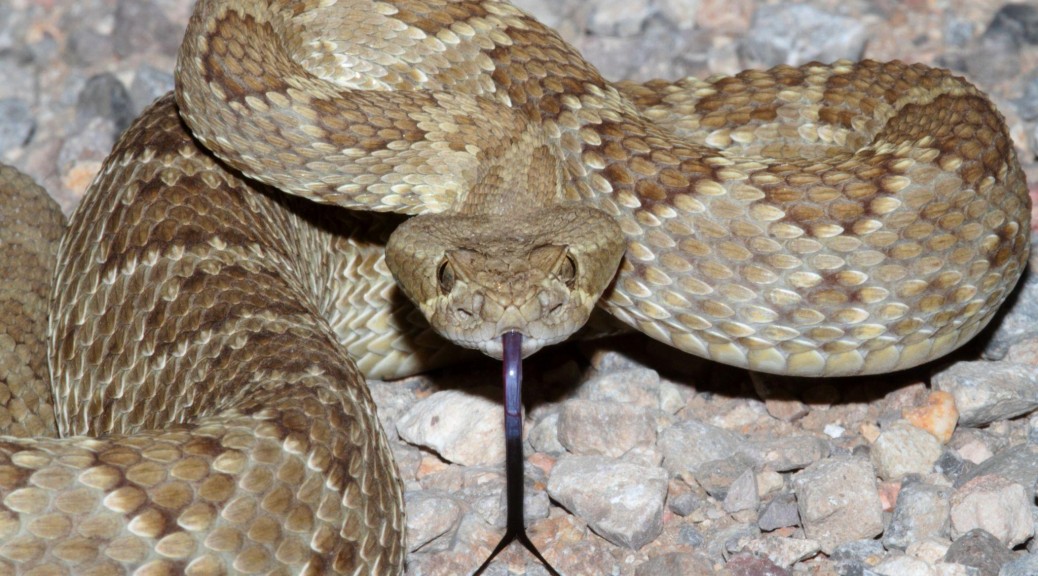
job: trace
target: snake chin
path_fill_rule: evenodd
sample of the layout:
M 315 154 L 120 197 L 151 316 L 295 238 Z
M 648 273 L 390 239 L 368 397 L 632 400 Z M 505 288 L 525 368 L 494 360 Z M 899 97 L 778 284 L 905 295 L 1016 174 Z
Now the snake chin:
M 502 355 L 501 335 L 509 331 L 523 334 L 522 356 L 527 357 L 543 347 L 565 340 L 586 323 L 596 303 L 615 274 L 624 250 L 624 240 L 613 220 L 596 209 L 557 206 L 519 217 L 488 215 L 426 215 L 415 217 L 398 227 L 387 244 L 387 264 L 405 293 L 415 303 L 434 329 L 452 342 L 499 359 Z

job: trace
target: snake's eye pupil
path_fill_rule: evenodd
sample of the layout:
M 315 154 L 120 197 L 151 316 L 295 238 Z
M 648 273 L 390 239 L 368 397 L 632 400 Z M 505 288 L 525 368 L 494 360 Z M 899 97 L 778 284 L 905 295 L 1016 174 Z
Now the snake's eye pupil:
M 560 280 L 565 283 L 568 288 L 574 288 L 577 272 L 577 265 L 574 257 L 568 252 L 567 253 L 560 263 L 557 275 Z
M 453 268 L 447 259 L 444 259 L 441 263 L 437 270 L 437 279 L 441 293 L 446 294 L 450 293 L 454 286 L 455 282 L 455 278 Z

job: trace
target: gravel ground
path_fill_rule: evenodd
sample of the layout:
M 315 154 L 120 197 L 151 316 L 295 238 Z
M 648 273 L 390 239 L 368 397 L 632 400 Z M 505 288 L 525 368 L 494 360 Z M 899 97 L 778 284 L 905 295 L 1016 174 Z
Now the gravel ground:
M 527 364 L 527 523 L 533 540 L 563 574 L 684 575 L 836 574 L 854 576 L 1021 576 L 1038 574 L 1035 495 L 1038 459 L 1038 278 L 1030 276 L 1007 314 L 973 346 L 931 366 L 882 378 L 805 381 L 762 377 L 684 356 L 638 337 L 559 347 Z M 818 0 L 799 3 L 744 0 L 528 0 L 517 3 L 558 29 L 609 77 L 640 79 L 735 72 L 745 68 L 841 58 L 903 59 L 951 68 L 984 87 L 1006 116 L 1031 183 L 1038 182 L 1038 4 L 985 0 Z M 71 212 L 117 136 L 144 106 L 171 87 L 174 56 L 192 1 L 179 0 L 0 0 L 0 158 L 32 174 Z M 498 539 L 503 525 L 498 369 L 489 362 L 465 369 L 389 383 L 372 383 L 407 486 L 410 575 L 463 574 L 475 569 Z M 509 550 L 486 574 L 545 574 L 518 548 Z

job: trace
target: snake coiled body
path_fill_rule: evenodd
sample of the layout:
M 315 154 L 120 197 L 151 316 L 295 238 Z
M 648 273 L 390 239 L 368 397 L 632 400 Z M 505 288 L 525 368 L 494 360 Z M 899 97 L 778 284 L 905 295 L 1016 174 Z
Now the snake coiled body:
M 401 487 L 360 370 L 386 377 L 439 363 L 442 346 L 395 289 L 378 247 L 395 223 L 365 216 L 365 211 L 493 217 L 521 222 L 532 208 L 588 206 L 614 220 L 626 251 L 598 306 L 627 324 L 684 351 L 759 371 L 816 376 L 875 373 L 913 366 L 956 348 L 986 325 L 1023 270 L 1027 255 L 1030 207 L 1024 180 L 1001 116 L 979 90 L 945 71 L 899 63 L 813 64 L 704 80 L 634 84 L 608 82 L 554 33 L 505 2 L 425 0 L 366 2 L 199 0 L 178 64 L 178 92 L 157 102 L 123 135 L 61 240 L 49 308 L 48 350 L 58 432 L 65 438 L 4 439 L 0 446 L 0 563 L 11 573 L 46 567 L 69 573 L 138 574 L 239 572 L 393 574 L 401 571 L 404 553 Z M 44 371 L 37 355 L 24 369 L 8 370 L 7 389 L 39 391 L 11 406 L 8 433 L 34 437 L 47 432 L 46 386 L 27 382 Z M 37 237 L 26 224 L 6 231 L 31 230 L 4 243 L 53 249 L 54 232 Z M 5 222 L 39 223 L 14 203 L 23 194 L 4 193 Z M 31 357 L 28 321 L 17 323 L 11 357 Z M 39 313 L 41 289 L 25 287 L 23 297 Z M 599 265 L 594 256 L 573 265 L 580 273 Z

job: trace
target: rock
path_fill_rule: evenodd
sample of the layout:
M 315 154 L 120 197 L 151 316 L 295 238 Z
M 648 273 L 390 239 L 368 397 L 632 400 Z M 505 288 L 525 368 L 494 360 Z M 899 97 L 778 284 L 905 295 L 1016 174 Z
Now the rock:
M 902 417 L 915 427 L 926 431 L 932 435 L 942 444 L 946 444 L 951 438 L 958 420 L 958 412 L 955 402 L 954 396 L 947 392 L 941 391 L 933 391 L 928 396 L 926 406 L 905 408 L 902 412 Z
M 997 576 L 1033 576 L 1038 575 L 1038 553 L 1030 553 L 1003 564 Z
M 448 494 L 460 501 L 464 501 L 470 510 L 480 515 L 481 519 L 489 525 L 498 528 L 504 528 L 506 519 L 506 481 L 504 468 L 466 467 L 454 465 L 420 478 L 420 484 L 425 490 Z M 528 463 L 524 468 L 524 520 L 528 525 L 549 515 L 549 499 L 545 489 L 546 479 L 545 474 L 540 468 Z
M 503 416 L 500 403 L 489 398 L 500 397 L 499 390 L 486 388 L 486 396 L 455 390 L 438 392 L 416 403 L 397 423 L 397 429 L 402 439 L 413 444 L 434 450 L 446 460 L 467 466 L 493 464 L 503 462 L 505 453 Z
M 729 559 L 725 567 L 726 572 L 732 576 L 790 576 L 789 571 L 777 565 L 769 559 L 765 557 L 761 557 L 748 553 L 739 553 Z
M 719 500 L 724 500 L 727 496 L 735 481 L 754 466 L 754 462 L 747 456 L 740 454 L 736 454 L 729 458 L 716 460 L 704 463 L 695 469 L 693 476 L 698 484 L 704 488 L 710 495 Z
M 662 516 L 667 487 L 668 475 L 664 469 L 630 464 L 601 456 L 564 456 L 556 464 L 549 475 L 548 490 L 551 497 L 573 513 L 586 520 L 594 531 L 616 545 L 637 549 L 656 538 L 663 530 Z
M 980 571 L 981 576 L 998 576 L 1001 567 L 1013 559 L 1010 551 L 993 535 L 982 529 L 975 529 L 954 540 L 945 556 L 945 561 L 974 567 Z
M 1025 414 L 1038 408 L 1038 372 L 1031 366 L 1016 363 L 976 361 L 972 362 L 958 362 L 935 374 L 932 380 L 933 388 L 953 394 L 959 414 L 959 425 L 975 427 Z
M 527 440 L 535 451 L 551 454 L 561 454 L 567 450 L 558 439 L 558 429 L 559 411 L 552 411 L 552 412 L 540 415 L 531 425 L 527 424 Z
M 990 475 L 976 477 L 957 488 L 950 500 L 951 535 L 956 538 L 977 529 L 982 529 L 999 540 L 1003 546 L 1015 546 L 1028 540 L 1034 533 L 1034 521 L 1031 515 L 1031 509 L 1034 493 L 1025 491 L 1024 487 L 1003 477 Z
M 788 569 L 798 562 L 817 555 L 820 550 L 820 546 L 818 542 L 810 539 L 769 536 L 751 539 L 744 548 L 745 551 L 765 556 L 778 566 Z
M 1033 492 L 1038 486 L 1038 446 L 1030 444 L 1022 444 L 1004 450 L 988 459 L 978 466 L 972 468 L 960 475 L 955 484 L 960 485 L 980 476 L 989 475 L 998 476 L 1019 484 L 1024 487 L 1026 491 Z
M 703 505 L 704 501 L 704 496 L 697 492 L 685 482 L 679 479 L 671 479 L 668 483 L 668 487 L 667 504 L 670 511 L 680 516 L 686 516 Z
M 639 564 L 634 572 L 635 576 L 713 576 L 715 573 L 710 562 L 700 555 L 688 553 L 669 553 L 657 556 Z
M 21 98 L 14 97 L 0 99 L 0 156 L 8 150 L 20 147 L 27 143 L 36 126 L 29 104 Z
M 904 550 L 907 555 L 935 564 L 943 560 L 952 541 L 945 538 L 932 537 L 913 542 Z
M 867 460 L 851 457 L 835 457 L 818 462 L 793 476 L 793 486 L 797 497 L 799 513 L 807 537 L 818 540 L 823 551 L 829 555 L 839 544 L 853 540 L 875 537 L 883 531 L 882 509 L 876 485 L 874 468 Z
M 796 500 L 793 494 L 788 492 L 780 494 L 775 497 L 762 508 L 758 520 L 758 525 L 761 530 L 766 532 L 786 527 L 790 527 L 800 525 L 799 513 Z
M 742 474 L 736 478 L 730 487 L 723 501 L 723 507 L 727 513 L 734 513 L 746 510 L 752 510 L 756 511 L 760 503 L 757 491 L 757 487 L 756 476 L 752 468 L 746 468 Z
M 897 555 L 884 560 L 874 567 L 869 570 L 869 572 L 878 576 L 936 576 L 935 570 L 927 562 L 904 555 Z
M 581 385 L 578 392 L 578 397 L 586 400 L 609 401 L 624 404 L 629 404 L 649 409 L 658 409 L 660 405 L 660 393 L 661 381 L 658 373 L 653 369 L 637 366 L 614 371 L 597 373 Z
M 1025 43 L 1038 46 L 1038 6 L 1027 2 L 1019 3 L 1010 2 L 1006 4 L 996 13 L 984 34 L 986 36 L 1004 35 L 1012 37 L 1013 41 L 1018 44 Z
M 872 446 L 871 458 L 879 477 L 888 480 L 897 480 L 909 474 L 928 474 L 942 453 L 941 445 L 934 436 L 925 431 L 915 427 L 904 421 L 898 421 L 883 431 Z
M 861 58 L 868 35 L 868 30 L 862 21 L 821 10 L 808 4 L 791 3 L 772 5 L 760 5 L 754 14 L 749 32 L 742 42 L 742 55 L 754 66 L 770 67 L 779 64 L 797 65 L 814 60 L 831 61 L 842 58 L 857 60 Z
M 76 106 L 77 121 L 84 125 L 95 117 L 109 119 L 114 123 L 116 135 L 121 134 L 135 118 L 135 111 L 131 102 L 129 93 L 125 86 L 112 73 L 101 73 L 88 79 L 85 85 L 79 94 Z
M 885 554 L 882 544 L 877 540 L 870 539 L 847 542 L 839 545 L 829 554 L 836 572 L 841 576 L 862 576 L 865 569 L 874 566 L 879 563 Z
M 558 420 L 558 438 L 561 444 L 572 453 L 578 455 L 603 455 L 613 457 L 618 457 L 636 447 L 650 447 L 656 443 L 656 425 L 655 418 L 647 409 L 634 405 L 608 401 L 598 401 L 575 399 L 563 403 Z
M 667 428 L 660 433 L 657 444 L 664 456 L 663 465 L 672 475 L 690 473 L 702 464 L 709 461 L 725 459 L 736 453 L 745 452 L 747 443 L 741 435 L 705 423 L 694 419 L 689 419 Z
M 648 0 L 605 0 L 596 3 L 589 22 L 589 31 L 595 34 L 603 36 L 635 36 L 644 25 L 645 21 L 651 14 L 653 8 Z
M 891 520 L 884 533 L 882 541 L 886 548 L 904 550 L 912 543 L 928 538 L 944 536 L 950 512 L 950 488 L 915 482 L 904 483 L 899 493 Z
M 763 440 L 757 440 L 749 442 L 749 450 L 755 454 L 756 458 L 769 468 L 777 472 L 786 472 L 801 469 L 830 455 L 830 446 L 828 442 L 820 438 L 806 435 L 797 435 L 781 438 L 771 438 Z
M 124 58 L 158 47 L 164 53 L 176 53 L 183 35 L 183 29 L 169 21 L 155 5 L 154 0 L 119 0 L 115 13 L 115 22 L 113 28 L 113 41 L 116 54 Z
M 451 535 L 456 530 L 463 514 L 459 501 L 447 494 L 422 491 L 416 493 L 410 492 L 405 495 L 407 535 L 407 543 L 410 551 L 422 550 L 428 552 L 444 550 L 449 548 Z
M 130 86 L 129 92 L 133 107 L 138 113 L 159 97 L 172 90 L 174 86 L 174 77 L 169 72 L 145 65 L 138 69 Z

